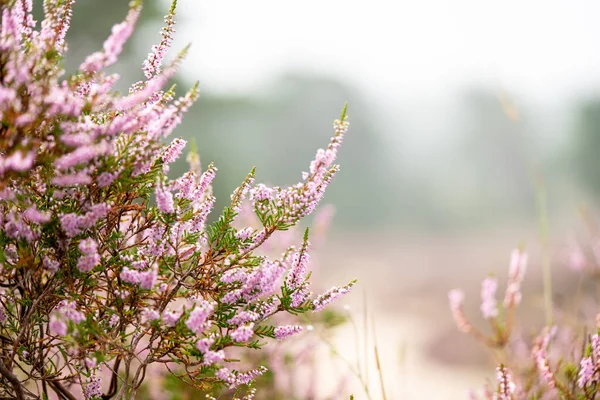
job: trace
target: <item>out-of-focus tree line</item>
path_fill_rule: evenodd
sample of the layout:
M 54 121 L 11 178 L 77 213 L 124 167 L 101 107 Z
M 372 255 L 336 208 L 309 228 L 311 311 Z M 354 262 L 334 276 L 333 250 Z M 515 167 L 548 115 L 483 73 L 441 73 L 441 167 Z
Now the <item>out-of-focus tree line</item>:
M 201 99 L 187 115 L 175 134 L 196 143 L 204 166 L 213 161 L 219 170 L 214 186 L 218 211 L 225 205 L 232 190 L 238 186 L 252 166 L 257 165 L 257 180 L 283 186 L 297 182 L 318 148 L 326 146 L 332 123 L 345 101 L 349 103 L 351 127 L 340 155 L 341 169 L 324 200 L 336 205 L 338 227 L 417 227 L 438 229 L 487 225 L 506 220 L 535 218 L 536 181 L 542 176 L 564 202 L 550 207 L 572 206 L 564 192 L 575 191 L 588 199 L 600 196 L 600 158 L 596 154 L 600 146 L 600 98 L 586 98 L 571 109 L 573 123 L 564 134 L 567 139 L 556 146 L 547 143 L 544 129 L 531 124 L 526 107 L 519 109 L 519 121 L 512 120 L 496 91 L 486 88 L 467 88 L 457 100 L 461 103 L 459 119 L 446 129 L 453 134 L 444 152 L 422 160 L 422 165 L 435 168 L 420 168 L 403 160 L 410 148 L 400 148 L 392 152 L 389 145 L 390 137 L 417 134 L 389 125 L 352 85 L 334 78 L 297 73 L 283 74 L 260 93 L 237 95 L 202 92 L 201 70 L 196 77 L 176 76 L 178 93 L 183 93 L 196 79 L 200 79 Z M 90 52 L 100 49 L 113 24 L 120 22 L 127 12 L 128 2 L 123 0 L 75 2 L 72 28 L 68 35 L 69 49 L 65 63 L 66 71 L 73 71 Z M 120 90 L 127 90 L 127 84 L 142 79 L 141 64 L 152 44 L 160 39 L 158 32 L 168 5 L 160 1 L 146 0 L 138 29 L 124 51 L 125 55 L 113 69 L 121 74 Z M 172 177 L 181 174 L 187 168 L 182 158 L 172 169 Z M 41 0 L 35 3 L 41 21 Z

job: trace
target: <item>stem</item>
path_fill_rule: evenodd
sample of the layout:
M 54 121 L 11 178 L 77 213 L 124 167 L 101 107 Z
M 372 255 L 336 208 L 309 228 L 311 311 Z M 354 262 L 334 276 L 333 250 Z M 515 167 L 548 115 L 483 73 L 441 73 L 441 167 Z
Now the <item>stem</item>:
M 537 199 L 541 249 L 543 280 L 544 304 L 546 316 L 546 325 L 551 326 L 553 322 L 553 314 L 552 310 L 553 306 L 552 301 L 552 281 L 550 260 L 550 256 L 548 246 L 548 224 L 547 201 L 547 196 L 545 186 L 541 175 L 539 175 L 537 181 Z
M 22 385 L 20 381 L 11 371 L 7 369 L 3 361 L 0 358 L 0 372 L 12 385 L 14 389 L 16 398 L 18 400 L 24 400 L 24 394 Z

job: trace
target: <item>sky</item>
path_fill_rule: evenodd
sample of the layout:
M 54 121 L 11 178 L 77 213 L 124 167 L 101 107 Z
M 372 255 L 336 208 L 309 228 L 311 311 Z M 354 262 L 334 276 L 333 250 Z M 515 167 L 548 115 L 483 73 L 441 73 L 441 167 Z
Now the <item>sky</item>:
M 441 97 L 466 83 L 476 82 L 513 89 L 526 96 L 546 101 L 588 91 L 600 85 L 600 25 L 596 22 L 600 11 L 600 2 L 589 0 L 556 1 L 522 0 L 487 1 L 475 0 L 364 1 L 310 0 L 295 2 L 284 0 L 179 1 L 178 41 L 192 43 L 189 61 L 183 64 L 185 72 L 201 78 L 212 89 L 223 91 L 256 90 L 285 70 L 304 70 L 339 77 L 368 92 L 381 101 L 404 97 Z

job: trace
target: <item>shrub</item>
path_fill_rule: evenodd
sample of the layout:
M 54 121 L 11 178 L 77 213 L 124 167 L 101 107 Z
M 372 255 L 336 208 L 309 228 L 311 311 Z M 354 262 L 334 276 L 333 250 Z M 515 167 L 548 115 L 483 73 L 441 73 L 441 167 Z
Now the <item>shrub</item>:
M 218 170 L 211 164 L 202 172 L 196 152 L 187 155 L 191 170 L 175 180 L 167 178 L 169 167 L 181 154 L 187 142 L 178 137 L 165 146 L 162 139 L 171 134 L 198 96 L 196 85 L 176 101 L 174 87 L 163 89 L 186 53 L 182 51 L 165 67 L 162 62 L 174 36 L 175 1 L 166 17 L 161 39 L 143 63 L 144 80 L 133 84 L 125 96 L 112 90 L 119 76 L 105 74 L 105 69 L 115 63 L 139 16 L 142 2 L 134 0 L 124 21 L 114 26 L 101 51 L 89 55 L 74 74 L 65 77 L 60 63 L 67 48 L 65 37 L 70 22 L 73 0 L 44 0 L 44 18 L 38 31 L 32 16 L 32 0 L 3 0 L 0 39 L 0 259 L 0 375 L 0 396 L 21 399 L 54 396 L 71 400 L 78 389 L 89 399 L 132 399 L 144 381 L 148 367 L 163 363 L 187 384 L 209 392 L 217 387 L 239 388 L 237 395 L 253 398 L 252 381 L 267 370 L 259 364 L 241 372 L 227 354 L 232 347 L 259 349 L 270 339 L 282 340 L 301 331 L 298 325 L 273 326 L 269 319 L 279 313 L 300 314 L 319 310 L 352 288 L 354 281 L 312 297 L 307 269 L 310 247 L 307 230 L 298 248 L 290 247 L 277 259 L 258 252 L 276 231 L 288 230 L 314 211 L 338 169 L 334 162 L 348 125 L 345 109 L 334 125 L 334 134 L 326 150 L 320 150 L 299 183 L 285 188 L 255 184 L 254 169 L 231 195 L 231 203 L 212 225 L 206 220 L 214 205 L 211 184 Z M 242 205 L 250 204 L 262 227 L 235 228 Z M 111 377 L 102 383 L 101 371 Z

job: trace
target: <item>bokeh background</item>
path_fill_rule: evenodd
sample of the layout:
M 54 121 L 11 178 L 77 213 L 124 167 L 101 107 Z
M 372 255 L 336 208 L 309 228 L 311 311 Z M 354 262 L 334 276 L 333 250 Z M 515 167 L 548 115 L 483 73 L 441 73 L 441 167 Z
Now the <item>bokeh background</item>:
M 600 190 L 600 26 L 597 22 L 600 3 L 590 0 L 556 1 L 490 1 L 460 0 L 385 1 L 179 0 L 174 52 L 191 43 L 190 53 L 175 80 L 181 94 L 198 79 L 202 95 L 175 134 L 196 144 L 204 165 L 214 161 L 219 170 L 214 186 L 220 210 L 250 169 L 256 164 L 258 181 L 279 185 L 295 184 L 318 148 L 325 146 L 331 134 L 331 123 L 347 100 L 351 127 L 338 160 L 342 168 L 324 199 L 338 210 L 325 247 L 321 250 L 318 277 L 326 287 L 359 278 L 359 286 L 345 301 L 359 328 L 357 338 L 352 327 L 341 328 L 332 343 L 351 362 L 362 356 L 376 399 L 379 382 L 372 346 L 377 342 L 388 399 L 465 398 L 465 389 L 477 387 L 494 376 L 492 357 L 454 327 L 447 305 L 447 291 L 460 286 L 467 292 L 467 311 L 478 324 L 479 281 L 491 272 L 504 282 L 511 249 L 524 245 L 532 255 L 521 317 L 542 324 L 539 205 L 545 200 L 557 303 L 579 279 L 564 265 L 567 243 L 586 229 L 584 221 L 593 217 Z M 112 25 L 121 21 L 127 10 L 127 0 L 79 1 L 75 5 L 66 70 L 73 70 L 94 50 L 100 48 Z M 140 26 L 115 69 L 121 73 L 121 91 L 142 78 L 141 63 L 153 43 L 157 42 L 168 1 L 146 0 Z M 322 386 L 332 385 L 345 372 L 323 370 Z M 183 162 L 172 169 L 174 176 L 185 169 Z M 356 388 L 356 399 L 364 397 Z

